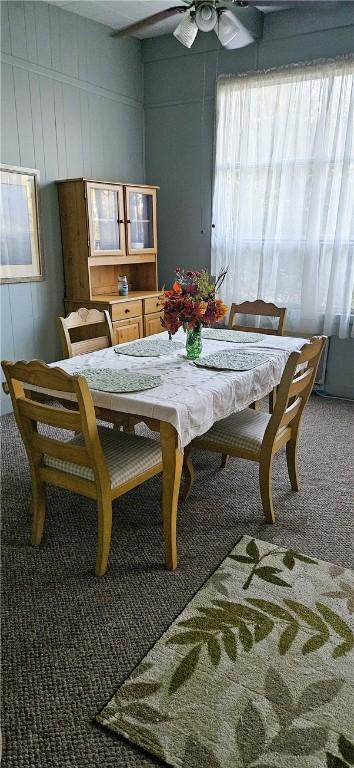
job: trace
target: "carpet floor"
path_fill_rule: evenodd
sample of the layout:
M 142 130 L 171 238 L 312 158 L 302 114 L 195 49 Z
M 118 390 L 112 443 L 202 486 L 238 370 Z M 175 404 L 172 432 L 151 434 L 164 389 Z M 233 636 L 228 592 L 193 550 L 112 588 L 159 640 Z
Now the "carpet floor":
M 4 741 L 3 765 L 7 768 L 152 768 L 160 763 L 94 723 L 94 717 L 244 533 L 346 567 L 354 567 L 354 494 L 353 490 L 354 408 L 352 403 L 312 397 L 305 414 L 300 445 L 301 492 L 295 495 L 290 489 L 283 451 L 276 457 L 274 465 L 274 500 L 279 519 L 273 527 L 264 522 L 258 490 L 258 467 L 250 462 L 231 460 L 225 470 L 219 470 L 219 457 L 195 451 L 194 459 L 198 477 L 189 500 L 180 506 L 178 534 L 179 568 L 172 574 L 163 568 L 160 479 L 154 478 L 116 502 L 109 570 L 100 580 L 93 576 L 96 540 L 95 503 L 60 489 L 49 489 L 46 526 L 43 544 L 38 548 L 30 547 L 30 480 L 25 453 L 12 415 L 2 418 L 3 620 L 2 728 Z

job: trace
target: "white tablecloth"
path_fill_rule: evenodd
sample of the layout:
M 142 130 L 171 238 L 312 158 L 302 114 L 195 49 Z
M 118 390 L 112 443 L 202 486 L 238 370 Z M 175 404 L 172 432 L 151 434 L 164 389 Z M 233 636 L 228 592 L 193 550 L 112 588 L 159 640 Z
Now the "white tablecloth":
M 110 368 L 160 374 L 163 380 L 161 385 L 153 389 L 131 394 L 116 394 L 92 390 L 93 401 L 96 406 L 166 421 L 174 426 L 178 434 L 179 445 L 182 449 L 195 437 L 204 433 L 217 421 L 245 408 L 255 401 L 267 395 L 279 382 L 290 352 L 299 349 L 307 340 L 303 338 L 268 336 L 260 342 L 249 344 L 234 343 L 203 339 L 203 355 L 224 349 L 247 350 L 269 352 L 270 360 L 251 370 L 242 372 L 213 370 L 197 367 L 187 360 L 184 348 L 168 356 L 141 358 L 117 354 L 112 347 L 53 364 L 71 373 L 84 368 Z M 181 328 L 173 338 L 185 342 L 185 334 Z M 165 332 L 152 338 L 169 338 Z

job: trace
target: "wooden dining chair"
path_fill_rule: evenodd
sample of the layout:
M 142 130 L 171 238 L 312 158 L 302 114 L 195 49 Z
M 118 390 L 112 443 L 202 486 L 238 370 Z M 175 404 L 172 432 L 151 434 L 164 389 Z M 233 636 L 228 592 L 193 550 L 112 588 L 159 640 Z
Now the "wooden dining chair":
M 326 341 L 326 337 L 312 337 L 310 342 L 305 344 L 300 351 L 294 351 L 290 355 L 282 376 L 273 413 L 269 414 L 248 408 L 215 423 L 207 433 L 197 438 L 185 449 L 184 466 L 186 477 L 184 492 L 184 498 L 188 497 L 194 478 L 194 472 L 190 454 L 191 448 L 195 447 L 223 454 L 223 467 L 227 455 L 258 462 L 261 499 L 265 516 L 268 522 L 276 522 L 272 498 L 272 463 L 274 455 L 286 444 L 287 465 L 291 486 L 294 491 L 299 491 L 299 484 L 297 464 L 297 452 L 299 428 L 304 409 L 312 390 L 319 361 Z M 299 365 L 303 366 L 301 372 L 296 373 Z
M 228 327 L 231 330 L 235 330 L 281 336 L 283 333 L 286 314 L 286 308 L 276 306 L 275 304 L 265 302 L 262 300 L 258 299 L 252 302 L 248 301 L 239 304 L 233 303 L 231 306 Z M 256 327 L 243 325 L 236 322 L 238 315 L 248 315 L 278 318 L 278 323 L 276 328 L 268 327 Z M 276 396 L 276 388 L 269 393 L 269 413 L 273 412 Z M 252 407 L 257 410 L 261 407 L 259 402 L 255 402 Z
M 69 358 L 113 346 L 113 333 L 111 320 L 109 314 L 106 310 L 100 311 L 96 309 L 89 309 L 82 307 L 75 312 L 71 312 L 67 317 L 58 317 L 58 327 L 63 354 L 63 358 Z
M 228 329 L 267 334 L 282 336 L 283 334 L 284 326 L 286 315 L 286 308 L 276 306 L 275 304 L 265 302 L 262 300 L 258 299 L 254 301 L 245 301 L 239 304 L 232 303 L 230 311 Z M 256 327 L 243 325 L 236 322 L 238 315 L 247 315 L 267 317 L 278 318 L 278 323 L 276 328 L 270 327 Z
M 50 367 L 38 360 L 27 362 L 21 361 L 16 363 L 3 361 L 2 365 L 11 396 L 17 424 L 25 446 L 30 467 L 32 482 L 32 544 L 37 545 L 41 542 L 45 518 L 45 492 L 47 484 L 64 488 L 97 501 L 98 540 L 97 544 L 96 575 L 101 577 L 106 571 L 110 547 L 112 519 L 112 501 L 162 471 L 162 460 L 160 444 L 152 439 L 115 431 L 109 428 L 97 426 L 93 401 L 85 378 L 78 375 L 71 376 L 58 367 Z M 78 411 L 61 408 L 31 400 L 26 385 L 39 387 L 49 392 L 50 397 L 61 393 L 70 394 L 77 404 Z M 45 434 L 37 428 L 40 423 L 56 429 L 74 431 L 76 435 L 67 440 L 60 434 Z

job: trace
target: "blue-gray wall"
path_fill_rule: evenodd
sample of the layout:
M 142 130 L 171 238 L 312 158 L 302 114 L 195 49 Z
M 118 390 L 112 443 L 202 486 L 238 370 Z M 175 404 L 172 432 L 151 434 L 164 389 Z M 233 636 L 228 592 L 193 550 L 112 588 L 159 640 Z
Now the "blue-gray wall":
M 347 398 L 354 400 L 354 338 L 344 339 L 340 339 L 332 337 L 329 344 L 329 352 L 327 360 L 326 375 L 324 387 L 325 394 Z
M 141 44 L 136 40 L 113 40 L 105 27 L 43 2 L 1 2 L 2 115 L 1 162 L 40 169 L 41 177 L 41 214 L 46 275 L 45 282 L 1 285 L 2 336 L 2 357 L 13 359 L 39 357 L 51 361 L 60 356 L 54 318 L 63 310 L 63 273 L 55 179 L 81 175 L 136 181 L 144 180 L 144 125 Z M 209 267 L 215 81 L 217 74 L 276 66 L 301 60 L 341 55 L 354 51 L 354 2 L 334 11 L 297 13 L 286 11 L 266 16 L 262 40 L 244 49 L 232 52 L 219 49 L 214 34 L 200 35 L 190 52 L 169 36 L 144 41 L 146 180 L 161 185 L 159 196 L 159 281 L 168 283 L 177 264 Z M 329 381 L 332 394 L 354 395 L 354 376 L 350 378 L 349 359 L 354 359 L 354 341 L 333 343 L 329 361 Z M 9 409 L 9 400 L 1 394 L 3 410 Z
M 246 48 L 232 51 L 221 50 L 214 34 L 199 34 L 196 42 L 190 50 L 183 47 L 170 35 L 143 41 L 145 96 L 145 130 L 146 180 L 160 185 L 159 202 L 159 272 L 160 282 L 170 283 L 176 265 L 209 268 L 212 194 L 215 83 L 217 75 L 281 66 L 295 62 L 346 55 L 354 52 L 354 2 L 349 2 L 334 10 L 307 11 L 291 10 L 265 15 L 262 38 Z M 332 394 L 354 395 L 354 340 L 343 343 L 334 341 L 328 363 Z M 343 362 L 338 368 L 338 359 Z
M 265 15 L 263 37 L 253 44 L 240 50 L 228 51 L 221 49 L 214 34 L 199 34 L 193 48 L 188 50 L 176 41 L 172 35 L 147 39 L 143 43 L 145 90 L 145 136 L 147 181 L 153 181 L 161 186 L 159 197 L 159 274 L 162 282 L 171 280 L 173 270 L 176 265 L 210 266 L 210 243 L 215 82 L 217 75 L 285 65 L 294 62 L 333 57 L 354 52 L 354 1 L 335 11 L 284 11 Z
M 119 179 L 138 182 L 144 181 L 144 145 L 143 78 L 140 41 L 133 39 L 119 41 L 112 39 L 108 28 L 43 2 L 1 2 L 1 63 L 2 89 L 1 162 L 40 170 L 42 239 L 46 277 L 45 281 L 1 285 L 2 342 L 1 358 L 14 359 L 38 357 L 50 361 L 61 357 L 55 322 L 57 316 L 63 312 L 63 275 L 58 206 L 55 179 L 85 175 L 112 180 Z M 9 398 L 1 394 L 3 413 L 10 408 Z

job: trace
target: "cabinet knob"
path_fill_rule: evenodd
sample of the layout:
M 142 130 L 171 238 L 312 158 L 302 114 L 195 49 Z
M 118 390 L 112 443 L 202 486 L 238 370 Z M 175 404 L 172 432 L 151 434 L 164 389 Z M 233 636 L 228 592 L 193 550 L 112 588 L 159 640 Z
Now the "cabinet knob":
M 124 223 L 124 220 L 122 219 L 117 219 L 117 223 L 122 224 Z
M 126 222 L 127 224 L 131 224 L 131 220 L 129 219 L 127 219 Z
M 215 224 L 212 224 L 211 226 L 214 230 L 215 228 Z
M 130 311 L 129 307 L 128 309 L 127 307 L 125 310 L 125 313 L 129 313 Z

